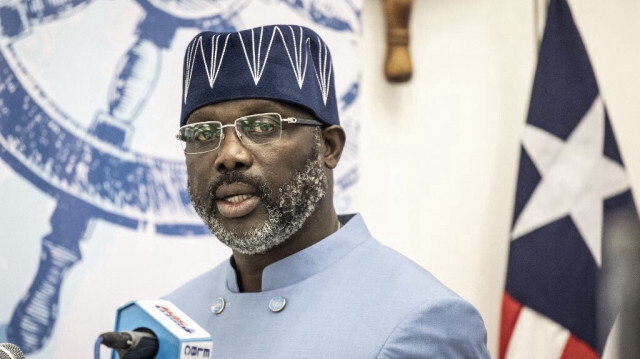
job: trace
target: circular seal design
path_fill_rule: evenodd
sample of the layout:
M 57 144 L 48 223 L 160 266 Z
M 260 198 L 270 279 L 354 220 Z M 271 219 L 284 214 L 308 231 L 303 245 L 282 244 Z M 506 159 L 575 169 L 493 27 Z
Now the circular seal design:
M 121 226 L 174 236 L 211 234 L 192 208 L 186 187 L 187 178 L 184 160 L 163 157 L 157 138 L 172 138 L 173 132 L 158 130 L 171 114 L 166 99 L 173 95 L 167 74 L 180 67 L 170 61 L 183 58 L 185 34 L 202 30 L 221 32 L 234 31 L 256 21 L 289 21 L 293 12 L 300 15 L 292 21 L 312 24 L 335 38 L 351 35 L 354 40 L 360 36 L 360 10 L 349 1 L 319 0 L 300 1 L 198 0 L 139 0 L 113 3 L 93 0 L 62 0 L 32 7 L 38 1 L 0 1 L 0 158 L 26 180 L 58 201 L 51 218 L 51 231 L 42 241 L 42 254 L 37 273 L 30 288 L 18 304 L 7 327 L 7 341 L 18 344 L 26 354 L 40 350 L 51 337 L 58 314 L 57 308 L 65 272 L 82 259 L 79 244 L 92 220 L 101 219 Z M 360 79 L 359 62 L 341 60 L 343 77 L 337 89 L 341 121 L 352 140 L 358 137 L 357 108 Z M 340 167 L 336 169 L 335 193 L 339 212 L 350 211 L 352 192 L 358 180 L 356 140 L 346 145 Z M 335 41 L 332 53 L 356 54 L 358 41 Z M 263 7 L 289 9 L 268 18 L 256 16 Z M 172 70 L 163 70 L 163 63 L 170 64 Z M 117 27 L 110 20 L 117 19 Z

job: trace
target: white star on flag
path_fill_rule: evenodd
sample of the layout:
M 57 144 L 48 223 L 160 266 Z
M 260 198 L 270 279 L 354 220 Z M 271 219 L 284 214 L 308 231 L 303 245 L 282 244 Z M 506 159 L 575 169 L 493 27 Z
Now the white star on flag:
M 576 226 L 598 265 L 601 266 L 602 226 L 603 218 L 603 200 L 620 193 L 629 188 L 629 183 L 623 166 L 603 155 L 605 120 L 605 111 L 602 99 L 598 95 L 590 108 L 565 142 L 553 134 L 531 125 L 526 126 L 523 138 L 523 145 L 542 177 L 516 222 L 512 234 L 512 241 L 538 228 L 569 215 Z

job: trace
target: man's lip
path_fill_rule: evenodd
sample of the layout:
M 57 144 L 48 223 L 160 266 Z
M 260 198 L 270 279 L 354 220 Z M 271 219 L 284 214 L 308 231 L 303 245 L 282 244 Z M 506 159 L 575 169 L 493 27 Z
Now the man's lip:
M 249 195 L 243 194 L 241 195 L 227 196 L 226 199 L 217 199 L 216 204 L 218 211 L 223 217 L 230 218 L 236 218 L 245 216 L 252 212 L 257 207 L 260 202 L 260 198 L 254 195 Z
M 228 184 L 223 184 L 216 190 L 215 195 L 216 200 L 224 200 L 226 197 L 242 195 L 255 195 L 256 191 L 255 187 L 248 184 L 239 182 Z

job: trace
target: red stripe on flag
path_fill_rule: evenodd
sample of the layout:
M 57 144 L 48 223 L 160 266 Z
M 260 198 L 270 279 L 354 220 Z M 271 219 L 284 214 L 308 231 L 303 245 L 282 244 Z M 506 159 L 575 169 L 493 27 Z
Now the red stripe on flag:
M 499 346 L 499 359 L 504 359 L 508 345 L 522 307 L 523 306 L 507 293 L 505 292 L 503 296 L 501 319 L 500 341 Z
M 568 340 L 563 352 L 561 359 L 596 359 L 600 358 L 598 354 L 588 344 L 583 341 L 572 335 L 571 335 Z

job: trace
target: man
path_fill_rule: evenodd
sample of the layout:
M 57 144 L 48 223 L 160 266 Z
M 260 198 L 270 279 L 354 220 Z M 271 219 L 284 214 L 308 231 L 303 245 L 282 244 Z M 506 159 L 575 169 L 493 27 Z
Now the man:
M 477 311 L 419 266 L 373 239 L 359 215 L 337 216 L 333 204 L 333 169 L 338 164 L 345 142 L 345 134 L 339 123 L 331 60 L 326 44 L 311 29 L 284 25 L 259 28 L 228 34 L 201 33 L 190 42 L 185 55 L 181 124 L 178 136 L 185 148 L 189 192 L 194 208 L 215 235 L 234 251 L 231 259 L 188 283 L 167 297 L 209 332 L 213 339 L 213 358 L 488 358 L 484 325 Z

